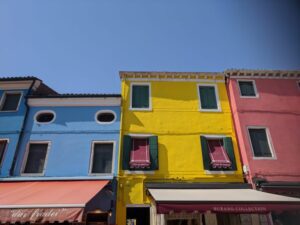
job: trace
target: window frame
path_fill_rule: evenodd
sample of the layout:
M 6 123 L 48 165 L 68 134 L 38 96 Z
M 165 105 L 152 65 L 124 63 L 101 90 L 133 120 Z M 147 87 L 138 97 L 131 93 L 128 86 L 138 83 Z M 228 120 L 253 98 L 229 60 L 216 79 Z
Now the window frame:
M 255 80 L 241 79 L 237 79 L 237 82 L 239 93 L 240 98 L 259 98 L 259 94 L 257 89 Z M 255 94 L 255 96 L 243 96 L 242 93 L 240 86 L 240 83 L 238 82 L 252 82 Z
M 45 171 L 47 166 L 49 154 L 51 146 L 51 141 L 29 141 L 27 144 L 25 153 L 23 158 L 21 170 L 21 176 L 43 176 L 45 175 Z M 28 159 L 29 152 L 30 148 L 30 144 L 47 144 L 47 151 L 45 159 L 44 167 L 43 168 L 43 172 L 41 173 L 24 173 L 24 172 Z
M 197 85 L 198 100 L 199 104 L 199 111 L 204 112 L 222 112 L 220 100 L 218 88 L 218 85 L 214 83 L 200 83 L 198 84 Z M 200 88 L 201 86 L 206 87 L 214 87 L 215 94 L 217 105 L 217 109 L 203 109 L 201 103 Z
M 237 169 L 236 171 L 230 170 L 207 170 L 204 168 L 205 175 L 206 174 L 236 174 L 234 173 L 238 171 Z M 206 139 L 210 140 L 219 139 L 223 139 L 227 137 L 231 137 L 232 139 L 232 136 L 222 135 L 216 135 L 206 134 L 204 134 L 200 136 L 204 136 Z M 235 152 L 233 148 L 234 154 Z M 201 142 L 200 145 L 201 147 Z M 203 155 L 202 156 L 203 158 Z
M 274 148 L 270 133 L 269 129 L 268 127 L 260 126 L 247 126 L 247 131 L 248 141 L 249 141 L 252 154 L 252 159 L 257 160 L 277 160 L 277 159 Z M 266 133 L 267 141 L 269 146 L 270 152 L 272 156 L 270 157 L 261 157 L 255 156 L 255 155 L 251 139 L 250 133 L 250 129 L 264 129 Z
M 114 173 L 115 161 L 115 153 L 116 141 L 112 140 L 94 140 L 93 142 L 92 140 L 91 146 L 89 166 L 89 173 L 88 171 L 89 176 L 99 176 L 99 175 L 103 176 L 108 175 L 112 175 Z M 92 170 L 93 166 L 94 152 L 94 148 L 95 144 L 113 144 L 112 155 L 112 164 L 111 173 L 93 173 Z
M 23 92 L 21 91 L 4 91 L 1 98 L 0 103 L 0 113 L 3 112 L 1 113 L 13 112 L 17 112 L 19 109 L 21 102 L 21 100 L 23 96 Z M 9 94 L 20 94 L 20 96 L 17 106 L 16 110 L 11 110 L 3 111 L 2 108 L 4 103 L 6 99 L 6 95 Z
M 0 141 L 6 141 L 6 145 L 4 149 L 2 160 L 0 160 L 0 168 L 1 170 L 5 157 L 8 147 L 9 142 L 9 138 L 0 138 Z
M 116 113 L 112 110 L 100 110 L 95 113 L 95 117 L 94 118 L 97 123 L 102 125 L 106 125 L 114 123 L 117 119 L 117 117 Z M 100 122 L 97 118 L 99 114 L 100 114 L 102 113 L 112 113 L 114 116 L 114 120 L 113 120 L 109 122 Z
M 134 111 L 152 111 L 152 98 L 151 83 L 147 82 L 133 82 L 131 83 L 130 84 L 130 103 L 129 110 Z M 133 86 L 148 86 L 149 88 L 149 107 L 147 108 L 133 108 L 132 105 L 132 100 L 133 94 L 132 96 L 133 90 Z
M 36 124 L 40 124 L 42 125 L 49 124 L 53 123 L 56 119 L 56 115 L 55 111 L 51 110 L 39 110 L 41 111 L 37 111 L 34 116 L 34 120 Z M 52 113 L 54 116 L 52 120 L 48 122 L 41 122 L 37 121 L 37 118 L 39 114 L 43 114 L 41 113 Z

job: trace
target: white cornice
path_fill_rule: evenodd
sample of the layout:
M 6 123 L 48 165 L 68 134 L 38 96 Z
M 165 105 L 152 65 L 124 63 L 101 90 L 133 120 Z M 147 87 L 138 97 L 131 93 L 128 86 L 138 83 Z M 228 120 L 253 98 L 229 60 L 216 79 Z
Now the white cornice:
M 226 71 L 225 72 L 226 76 L 230 77 L 231 78 L 250 78 L 255 79 L 253 78 L 268 79 L 300 79 L 300 71 L 294 71 L 274 70 L 228 70 Z
M 124 80 L 137 81 L 161 81 L 188 82 L 224 82 L 225 77 L 223 73 L 215 73 L 205 72 L 201 73 L 197 72 L 120 72 L 120 78 Z
M 32 83 L 32 81 L 28 80 L 30 81 L 25 80 L 27 81 L 1 81 L 0 84 L 0 89 L 3 90 L 16 90 L 25 89 L 29 89 Z M 34 86 L 39 86 L 40 82 L 36 82 Z
M 117 97 L 102 98 L 100 97 L 94 98 L 90 98 L 86 97 L 88 98 L 29 98 L 28 101 L 28 105 L 31 106 L 37 106 L 35 107 L 42 106 L 120 106 L 121 104 L 121 98 Z

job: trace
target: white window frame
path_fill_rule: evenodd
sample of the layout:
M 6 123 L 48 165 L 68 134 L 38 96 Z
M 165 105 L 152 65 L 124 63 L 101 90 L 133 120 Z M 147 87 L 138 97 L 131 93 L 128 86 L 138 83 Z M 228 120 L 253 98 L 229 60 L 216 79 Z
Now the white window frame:
M 22 165 L 21 170 L 21 176 L 44 176 L 48 161 L 48 158 L 51 146 L 51 141 L 29 141 L 26 148 L 26 151 L 24 156 Z M 44 167 L 43 168 L 43 172 L 41 173 L 24 173 L 25 168 L 27 163 L 29 153 L 30 145 L 31 144 L 47 144 L 47 151 L 45 159 Z
M 205 174 L 236 174 L 234 173 L 238 171 L 230 171 L 214 170 L 205 170 L 204 168 Z M 233 136 L 220 135 L 219 135 L 204 134 L 200 136 L 204 136 L 206 139 L 210 140 L 217 139 L 222 139 L 227 137 L 231 137 Z M 201 146 L 201 143 L 200 144 Z M 235 151 L 234 152 L 235 154 Z
M 42 125 L 46 124 L 50 124 L 54 122 L 56 118 L 56 114 L 55 111 L 51 110 L 41 110 L 37 112 L 36 112 L 34 116 L 34 119 L 35 123 L 40 124 L 44 124 Z M 52 113 L 54 116 L 52 120 L 48 122 L 41 122 L 37 121 L 38 114 L 39 115 L 44 113 Z
M 151 111 L 152 109 L 152 98 L 151 83 L 145 82 L 132 82 L 134 83 L 130 83 L 130 106 L 129 110 L 136 111 Z M 133 86 L 148 86 L 149 88 L 149 107 L 147 108 L 133 108 L 132 105 L 132 100 L 133 94 L 132 96 L 133 90 Z
M 197 90 L 199 102 L 199 111 L 206 112 L 220 112 L 222 111 L 220 102 L 218 88 L 217 84 L 207 83 L 201 83 L 197 84 Z M 217 105 L 217 109 L 202 109 L 201 103 L 200 92 L 200 87 L 214 87 L 216 99 Z
M 8 148 L 9 140 L 8 138 L 0 138 L 0 141 L 6 141 L 6 145 L 4 149 L 2 160 L 0 162 L 0 169 L 2 167 L 5 157 L 6 153 Z
M 23 92 L 21 91 L 4 91 L 1 98 L 0 105 L 0 113 L 13 112 L 17 112 L 19 109 L 22 97 L 23 97 Z M 20 94 L 20 96 L 16 110 L 13 110 L 3 111 L 2 108 L 6 98 L 7 93 L 8 94 Z
M 91 151 L 89 167 L 89 175 L 92 176 L 99 176 L 112 175 L 114 173 L 115 161 L 115 153 L 116 141 L 112 140 L 93 140 L 91 146 Z M 94 156 L 94 148 L 95 144 L 113 144 L 112 155 L 112 164 L 111 173 L 92 173 L 93 162 Z
M 275 160 L 277 159 L 276 156 L 273 144 L 271 137 L 270 132 L 268 128 L 263 126 L 247 126 L 247 130 L 248 140 L 250 144 L 250 146 L 252 153 L 252 158 L 255 160 Z M 250 135 L 250 133 L 249 129 L 265 129 L 267 139 L 270 151 L 272 156 L 270 157 L 261 157 L 255 156 L 253 147 Z
M 117 116 L 115 112 L 112 110 L 100 110 L 96 112 L 95 116 L 95 120 L 98 124 L 105 125 L 111 124 L 115 122 L 117 120 Z M 110 113 L 114 115 L 114 120 L 113 120 L 109 122 L 102 122 L 97 119 L 98 115 L 102 113 Z
M 259 94 L 257 89 L 255 80 L 242 79 L 238 79 L 237 82 L 238 87 L 239 91 L 240 98 L 259 98 Z M 255 96 L 242 96 L 241 88 L 240 87 L 240 83 L 238 82 L 252 82 L 255 94 Z

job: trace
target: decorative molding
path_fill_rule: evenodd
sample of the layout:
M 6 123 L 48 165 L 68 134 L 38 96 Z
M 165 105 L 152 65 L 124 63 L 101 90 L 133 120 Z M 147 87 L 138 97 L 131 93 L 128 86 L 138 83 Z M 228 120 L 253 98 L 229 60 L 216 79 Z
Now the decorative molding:
M 99 97 L 95 98 L 88 97 L 90 98 L 61 98 L 57 97 L 59 98 L 29 98 L 28 101 L 28 105 L 31 106 L 120 106 L 121 104 L 121 98 L 117 97 L 107 98 L 103 98 Z
M 300 71 L 298 70 L 294 71 L 274 70 L 227 70 L 223 73 L 225 73 L 227 77 L 232 78 L 253 78 L 274 79 L 299 79 L 300 77 Z
M 181 81 L 190 82 L 225 82 L 225 75 L 222 73 L 196 72 L 125 72 L 121 71 L 119 74 L 121 79 L 133 81 L 178 81 L 183 82 Z
M 32 81 L 28 80 L 30 81 L 1 81 L 0 84 L 0 89 L 3 90 L 16 90 L 25 89 L 29 89 L 32 83 Z M 41 82 L 36 80 L 33 88 L 35 89 L 39 86 Z

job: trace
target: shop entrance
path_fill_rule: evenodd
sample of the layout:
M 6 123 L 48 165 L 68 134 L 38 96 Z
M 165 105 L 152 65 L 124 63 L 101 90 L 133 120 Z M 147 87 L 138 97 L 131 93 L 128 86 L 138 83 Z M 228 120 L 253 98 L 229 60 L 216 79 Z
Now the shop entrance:
M 125 225 L 150 225 L 150 207 L 127 207 L 126 210 L 126 218 L 127 224 Z

